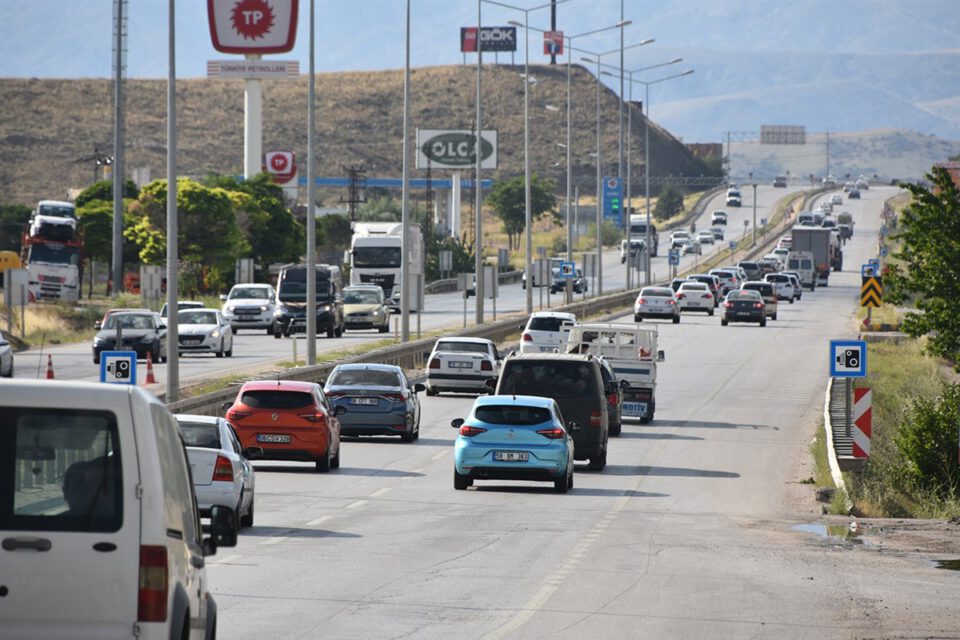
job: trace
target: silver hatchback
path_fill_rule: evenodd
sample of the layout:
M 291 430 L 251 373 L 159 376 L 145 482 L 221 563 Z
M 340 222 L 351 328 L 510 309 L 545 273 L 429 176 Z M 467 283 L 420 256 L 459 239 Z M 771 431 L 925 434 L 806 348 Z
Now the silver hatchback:
M 669 287 L 644 287 L 637 298 L 634 307 L 634 316 L 635 322 L 640 322 L 645 318 L 662 318 L 671 319 L 675 324 L 680 322 L 680 307 L 673 289 Z

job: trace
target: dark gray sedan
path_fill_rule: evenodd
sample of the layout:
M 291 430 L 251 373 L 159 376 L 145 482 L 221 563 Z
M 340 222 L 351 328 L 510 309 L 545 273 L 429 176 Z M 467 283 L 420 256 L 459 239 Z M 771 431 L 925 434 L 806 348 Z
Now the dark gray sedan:
M 735 290 L 728 293 L 721 307 L 721 325 L 726 326 L 731 322 L 756 322 L 763 328 L 766 324 L 765 302 L 757 290 Z
M 92 341 L 93 362 L 99 365 L 102 351 L 135 351 L 138 359 L 146 359 L 149 352 L 153 362 L 164 362 L 167 357 L 166 325 L 159 321 L 157 315 L 149 311 L 111 312 Z M 121 333 L 121 344 L 117 344 L 118 325 Z
M 393 365 L 365 363 L 339 365 L 331 373 L 324 388 L 325 393 L 334 407 L 341 406 L 346 407 L 346 413 L 339 416 L 342 436 L 398 435 L 404 443 L 419 439 L 420 417 L 420 407 L 417 394 L 426 388 L 423 384 L 410 384 L 401 368 Z

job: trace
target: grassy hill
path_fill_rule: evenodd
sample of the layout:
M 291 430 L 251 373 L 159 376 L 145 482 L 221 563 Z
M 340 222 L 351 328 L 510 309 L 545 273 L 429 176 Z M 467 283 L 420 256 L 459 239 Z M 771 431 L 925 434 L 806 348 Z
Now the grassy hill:
M 94 180 L 95 164 L 89 159 L 95 148 L 108 155 L 112 153 L 112 82 L 98 79 L 0 79 L 0 99 L 7 117 L 0 118 L 0 202 L 32 205 L 40 198 L 64 198 L 68 189 L 87 187 Z M 401 176 L 403 72 L 395 71 L 330 73 L 317 76 L 317 176 L 344 176 L 343 165 L 365 163 L 368 176 Z M 243 80 L 188 79 L 177 81 L 178 169 L 179 175 L 242 174 L 243 142 Z M 475 66 L 415 68 L 411 75 L 411 137 L 415 128 L 446 129 L 471 128 L 475 113 Z M 530 72 L 537 82 L 530 87 L 531 164 L 535 172 L 554 180 L 559 191 L 565 189 L 565 154 L 558 144 L 566 140 L 566 68 L 535 65 Z M 488 65 L 482 70 L 484 128 L 498 129 L 500 166 L 491 177 L 511 177 L 523 173 L 523 66 Z M 166 81 L 130 79 L 126 84 L 126 172 L 146 166 L 153 178 L 166 176 Z M 294 149 L 303 172 L 306 166 L 307 77 L 264 82 L 263 151 Z M 572 74 L 573 170 L 576 182 L 590 195 L 595 185 L 595 162 L 589 154 L 596 149 L 596 87 L 594 75 L 577 66 Z M 669 132 L 651 124 L 651 175 L 702 175 L 706 169 Z M 604 172 L 615 172 L 618 152 L 618 99 L 604 86 L 601 97 Z M 640 175 L 643 159 L 643 121 L 638 109 L 633 113 L 633 172 Z M 336 203 L 341 193 L 319 190 L 318 198 Z

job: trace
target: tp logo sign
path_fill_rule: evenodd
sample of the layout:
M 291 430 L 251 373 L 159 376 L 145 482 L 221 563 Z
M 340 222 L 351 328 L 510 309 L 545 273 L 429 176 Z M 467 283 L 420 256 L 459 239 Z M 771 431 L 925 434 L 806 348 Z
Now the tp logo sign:
M 290 181 L 296 176 L 297 170 L 295 159 L 295 154 L 291 151 L 272 151 L 264 154 L 263 170 L 271 175 L 272 179 L 275 184 L 285 184 Z
M 213 46 L 218 51 L 226 53 L 253 54 L 286 53 L 293 49 L 296 33 L 298 0 L 208 0 L 208 18 Z

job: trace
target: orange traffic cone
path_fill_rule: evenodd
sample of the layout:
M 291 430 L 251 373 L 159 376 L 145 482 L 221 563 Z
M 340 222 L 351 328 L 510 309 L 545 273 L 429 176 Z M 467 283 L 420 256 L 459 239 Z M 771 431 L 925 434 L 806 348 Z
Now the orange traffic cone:
M 146 373 L 145 384 L 156 384 L 157 381 L 154 375 L 152 364 L 152 358 L 151 354 L 148 350 L 146 360 Z
M 46 379 L 55 379 L 54 373 L 52 365 L 52 356 L 48 353 L 48 361 L 46 373 Z

